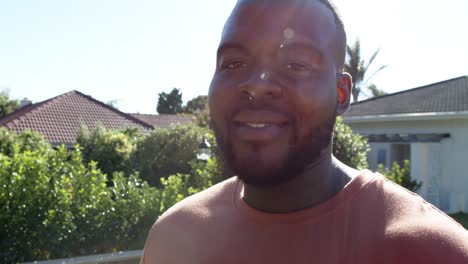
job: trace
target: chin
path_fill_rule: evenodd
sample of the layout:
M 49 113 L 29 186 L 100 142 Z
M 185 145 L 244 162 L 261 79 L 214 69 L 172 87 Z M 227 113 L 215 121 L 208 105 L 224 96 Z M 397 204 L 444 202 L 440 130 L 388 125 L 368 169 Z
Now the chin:
M 323 148 L 329 145 L 311 146 L 309 143 L 307 146 L 301 145 L 308 148 L 301 148 L 287 147 L 285 153 L 274 152 L 275 157 L 271 155 L 273 151 L 261 150 L 247 154 L 244 152 L 239 152 L 229 144 L 225 152 L 226 161 L 234 173 L 245 183 L 256 187 L 263 188 L 274 187 L 289 182 L 299 175 L 303 173 L 306 167 L 320 159 Z
M 253 155 L 250 157 L 237 158 L 237 155 L 232 153 L 232 158 L 228 159 L 227 161 L 235 174 L 245 183 L 253 186 L 262 187 L 273 187 L 289 181 L 295 176 L 296 172 L 286 170 L 286 159 L 275 161 L 262 161 L 259 155 Z

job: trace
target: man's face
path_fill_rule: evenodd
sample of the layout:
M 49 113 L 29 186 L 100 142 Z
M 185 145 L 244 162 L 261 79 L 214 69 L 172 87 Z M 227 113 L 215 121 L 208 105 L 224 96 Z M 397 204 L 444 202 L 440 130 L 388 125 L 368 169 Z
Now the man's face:
M 218 51 L 216 69 L 209 91 L 209 104 L 211 112 L 212 124 L 219 145 L 229 166 L 247 183 L 258 186 L 273 186 L 289 180 L 303 171 L 305 167 L 320 159 L 324 149 L 329 145 L 336 116 L 337 94 L 336 37 L 336 26 L 332 12 L 319 2 L 313 1 L 277 1 L 248 1 L 237 6 L 226 24 Z

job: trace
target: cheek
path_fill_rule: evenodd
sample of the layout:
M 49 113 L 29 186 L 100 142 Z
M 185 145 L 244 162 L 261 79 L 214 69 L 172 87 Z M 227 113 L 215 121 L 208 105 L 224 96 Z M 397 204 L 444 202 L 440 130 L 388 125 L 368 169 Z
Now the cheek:
M 217 124 L 218 128 L 224 130 L 226 126 L 226 122 L 232 115 L 233 109 L 235 108 L 237 97 L 235 92 L 235 88 L 231 86 L 221 79 L 215 77 L 212 81 L 209 89 L 208 98 L 208 103 L 209 103 L 211 119 Z
M 336 113 L 336 91 L 330 81 L 322 80 L 317 80 L 315 81 L 311 81 L 299 83 L 298 81 L 296 85 L 297 91 L 289 98 L 296 114 L 296 133 L 299 138 L 311 133 L 311 130 L 317 129 L 319 127 L 326 121 Z

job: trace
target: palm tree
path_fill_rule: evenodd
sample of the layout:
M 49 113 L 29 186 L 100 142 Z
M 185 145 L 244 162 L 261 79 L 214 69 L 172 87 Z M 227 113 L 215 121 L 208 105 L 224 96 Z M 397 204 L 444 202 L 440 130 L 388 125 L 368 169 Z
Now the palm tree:
M 371 92 L 372 96 L 372 97 L 376 97 L 385 95 L 388 94 L 384 91 L 378 88 L 377 87 L 375 84 L 371 84 L 366 88 Z
M 387 67 L 387 65 L 383 65 L 374 72 L 367 78 L 365 78 L 367 71 L 374 60 L 378 54 L 380 50 L 376 50 L 367 62 L 361 58 L 360 42 L 357 38 L 353 46 L 347 45 L 347 61 L 344 67 L 346 72 L 348 72 L 352 77 L 353 83 L 352 92 L 353 98 L 353 102 L 358 101 L 358 97 L 362 92 L 362 87 L 377 73 L 383 69 Z

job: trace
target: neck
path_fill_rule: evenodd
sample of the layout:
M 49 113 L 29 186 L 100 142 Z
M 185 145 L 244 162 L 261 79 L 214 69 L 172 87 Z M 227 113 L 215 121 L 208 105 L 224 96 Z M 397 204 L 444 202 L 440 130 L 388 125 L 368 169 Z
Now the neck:
M 322 154 L 320 159 L 306 168 L 300 175 L 298 175 L 290 181 L 277 186 L 265 188 L 259 188 L 248 184 L 244 184 L 244 192 L 243 197 L 246 203 L 259 210 L 271 213 L 285 213 L 292 212 L 316 206 L 328 200 L 343 188 L 357 172 L 357 171 L 346 166 L 331 155 L 331 148 L 327 148 Z

